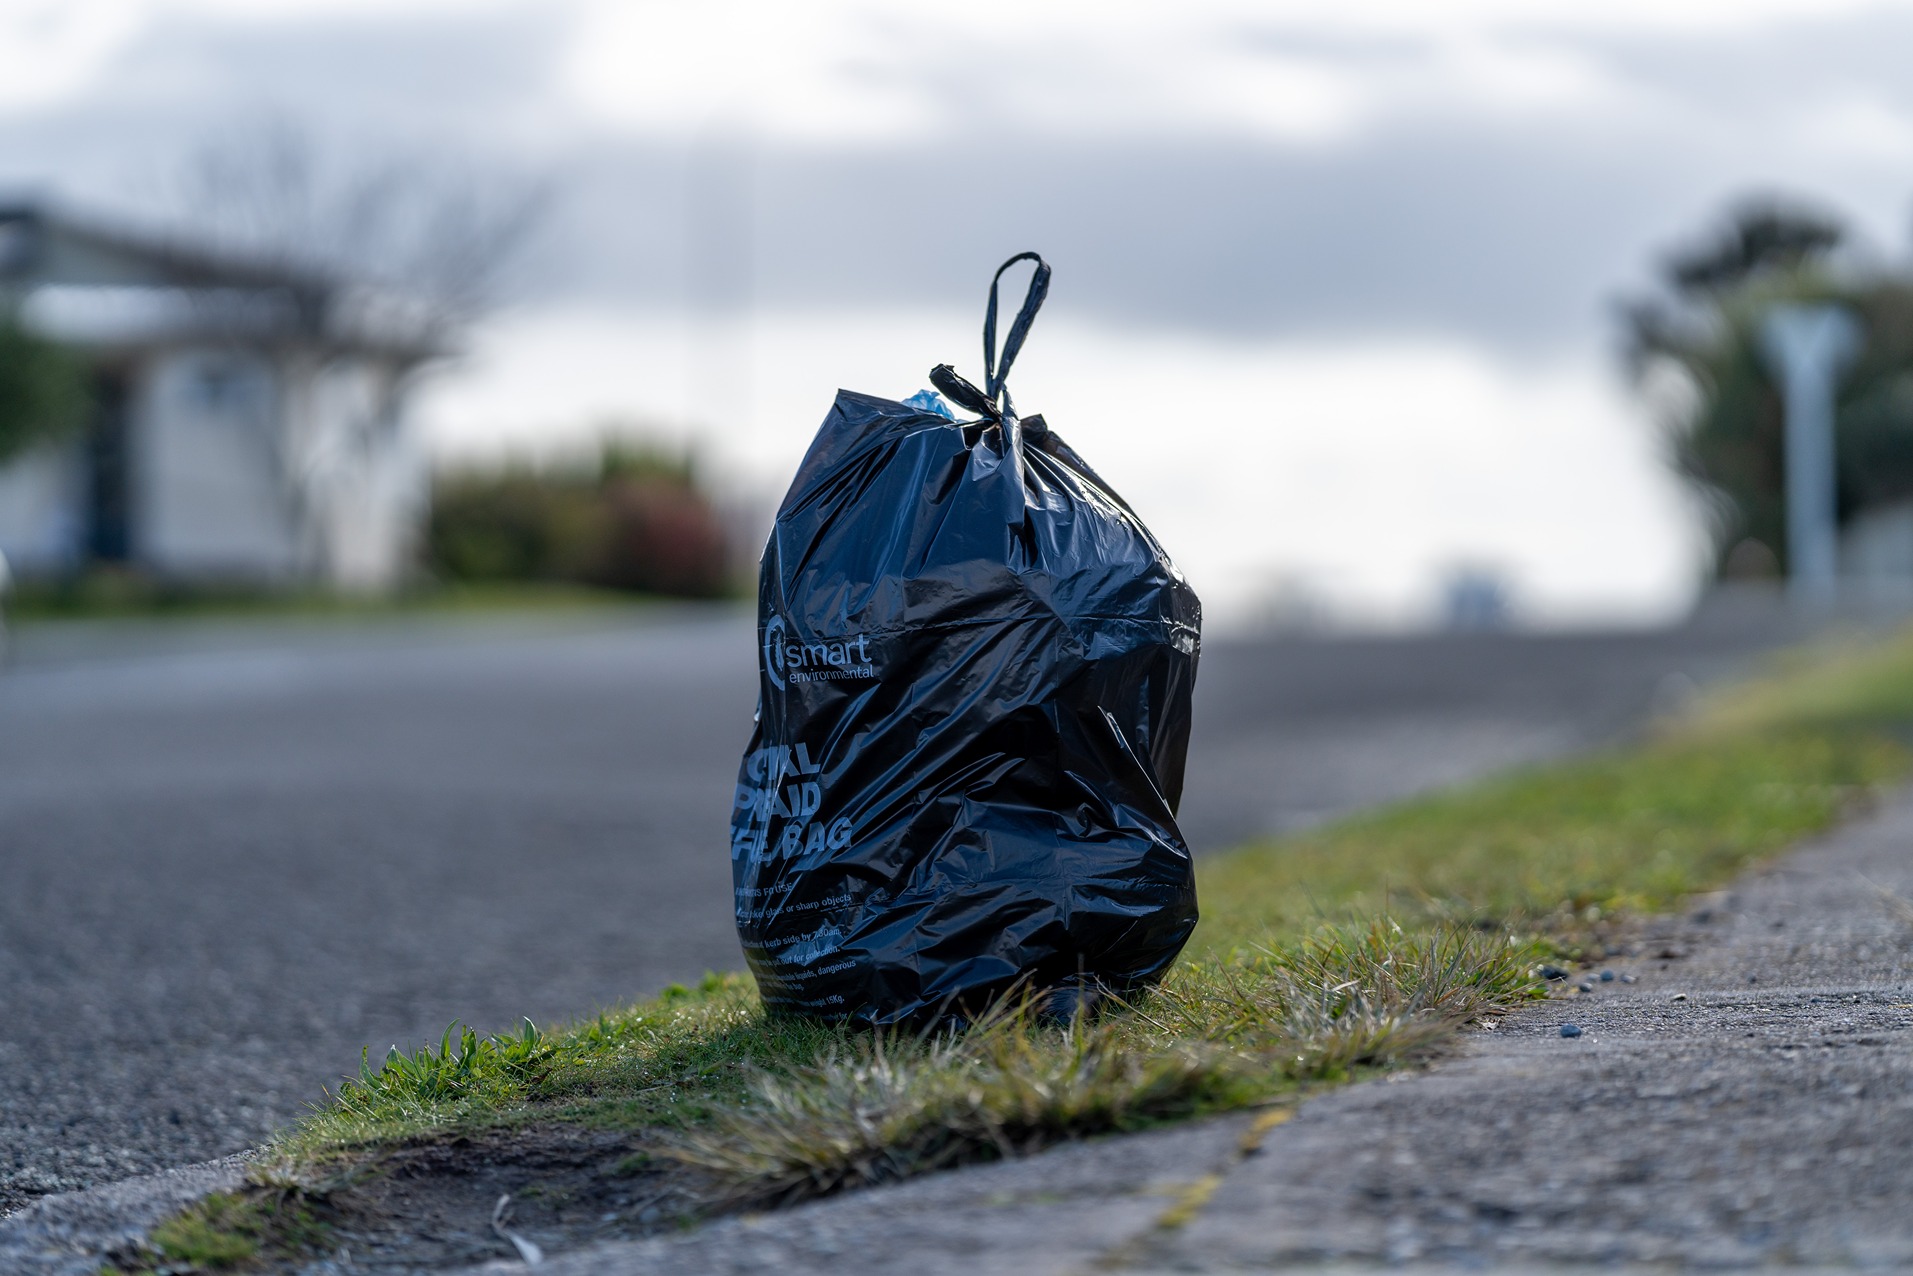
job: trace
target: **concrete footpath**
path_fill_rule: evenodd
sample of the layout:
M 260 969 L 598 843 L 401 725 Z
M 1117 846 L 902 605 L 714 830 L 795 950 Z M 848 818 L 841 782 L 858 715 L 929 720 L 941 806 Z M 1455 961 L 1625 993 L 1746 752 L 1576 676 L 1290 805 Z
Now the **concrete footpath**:
M 1550 1268 L 1913 1267 L 1913 906 L 1913 806 L 1904 795 L 1879 813 L 1809 846 L 1642 935 L 1594 992 L 1537 1004 L 1469 1040 L 1462 1053 L 1434 1070 L 1327 1094 L 1270 1129 L 1245 1116 L 1130 1138 L 1067 1147 L 1026 1161 L 973 1169 L 775 1214 L 726 1220 L 696 1232 L 555 1256 L 542 1270 L 569 1276 L 716 1274 L 974 1276 L 978 1273 L 1229 1272 L 1292 1268 Z M 502 1273 L 522 1268 L 503 1261 L 481 1270 Z

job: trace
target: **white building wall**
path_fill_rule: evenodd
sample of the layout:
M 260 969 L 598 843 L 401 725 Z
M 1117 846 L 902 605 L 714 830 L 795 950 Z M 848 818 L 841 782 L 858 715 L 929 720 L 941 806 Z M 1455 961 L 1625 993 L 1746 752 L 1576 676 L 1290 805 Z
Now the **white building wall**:
M 133 553 L 138 562 L 162 575 L 274 582 L 295 579 L 303 574 L 296 493 L 282 454 L 277 378 L 273 366 L 261 355 L 236 351 L 188 349 L 158 354 L 145 366 L 131 402 Z
M 405 428 L 400 384 L 391 369 L 377 360 L 353 358 L 333 360 L 314 375 L 307 398 L 300 468 L 305 508 L 321 578 L 334 587 L 357 592 L 378 592 L 397 587 L 411 570 L 416 529 L 423 514 L 427 471 Z
M 1848 594 L 1878 601 L 1913 601 L 1913 502 L 1902 502 L 1863 512 L 1850 521 L 1841 538 L 1841 569 Z
M 320 437 L 308 473 L 308 491 L 326 582 L 351 591 L 383 591 L 404 582 L 413 560 L 413 542 L 425 505 L 427 470 L 406 429 L 402 389 L 391 368 L 372 360 L 343 360 L 325 366 L 312 385 L 312 409 Z
M 0 467 L 0 554 L 4 554 L 16 574 L 51 575 L 68 569 L 77 561 L 85 528 L 84 493 L 85 476 L 77 446 L 53 445 L 34 449 Z
M 324 362 L 296 353 L 277 361 L 264 351 L 187 348 L 152 352 L 132 373 L 127 406 L 130 547 L 133 563 L 163 578 L 265 584 L 311 583 L 360 592 L 397 588 L 413 570 L 416 542 L 428 498 L 428 468 L 405 425 L 401 377 L 383 361 L 351 356 Z M 0 468 L 0 548 L 18 574 L 55 574 L 83 564 L 89 513 L 85 451 L 76 445 L 41 450 Z

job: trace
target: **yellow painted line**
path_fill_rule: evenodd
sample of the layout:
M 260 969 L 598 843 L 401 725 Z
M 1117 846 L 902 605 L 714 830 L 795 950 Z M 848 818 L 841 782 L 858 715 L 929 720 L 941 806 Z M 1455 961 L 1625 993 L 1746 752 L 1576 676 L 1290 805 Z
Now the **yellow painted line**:
M 1191 1183 L 1179 1192 L 1175 1201 L 1156 1221 L 1155 1225 L 1158 1230 L 1172 1230 L 1180 1228 L 1190 1222 L 1221 1184 L 1224 1177 L 1219 1173 L 1211 1173 Z
M 1225 1176 L 1226 1170 L 1208 1174 L 1181 1187 L 1170 1189 L 1172 1202 L 1154 1222 L 1155 1231 L 1172 1231 L 1182 1228 L 1192 1221 L 1222 1184 Z M 1294 1108 L 1275 1108 L 1260 1113 L 1245 1129 L 1238 1143 L 1237 1156 L 1231 1160 L 1231 1164 L 1258 1151 L 1268 1132 L 1287 1121 L 1294 1115 Z
M 1255 1119 L 1241 1137 L 1238 1149 L 1244 1157 L 1258 1151 L 1267 1133 L 1290 1119 L 1295 1114 L 1292 1108 L 1276 1108 L 1263 1113 Z

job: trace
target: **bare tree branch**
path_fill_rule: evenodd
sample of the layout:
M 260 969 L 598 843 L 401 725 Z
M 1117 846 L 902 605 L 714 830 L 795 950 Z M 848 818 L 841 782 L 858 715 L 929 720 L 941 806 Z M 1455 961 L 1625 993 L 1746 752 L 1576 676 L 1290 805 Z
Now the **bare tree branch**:
M 329 145 L 301 122 L 276 117 L 209 141 L 192 154 L 179 172 L 168 197 L 181 233 L 214 250 L 341 283 L 359 283 L 384 288 L 425 309 L 433 327 L 449 336 L 464 330 L 498 304 L 511 268 L 545 217 L 553 198 L 550 180 L 508 173 L 450 152 L 402 149 L 393 144 Z

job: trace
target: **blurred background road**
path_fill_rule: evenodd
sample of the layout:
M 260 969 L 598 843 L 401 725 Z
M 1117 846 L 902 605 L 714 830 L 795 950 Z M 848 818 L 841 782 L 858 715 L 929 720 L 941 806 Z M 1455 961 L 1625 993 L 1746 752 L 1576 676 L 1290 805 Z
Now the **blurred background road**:
M 485 1030 L 575 1016 L 738 961 L 723 836 L 733 769 L 749 728 L 755 677 L 749 618 L 732 608 L 685 606 L 454 620 L 48 623 L 26 629 L 0 685 L 0 838 L 7 869 L 0 905 L 0 1210 L 39 1194 L 238 1150 L 262 1140 L 372 1049 L 434 1037 L 455 1017 Z M 1542 636 L 1496 634 L 1218 641 L 1204 651 L 1185 817 L 1198 851 L 1617 736 L 1795 632 L 1776 612 L 1664 631 Z

